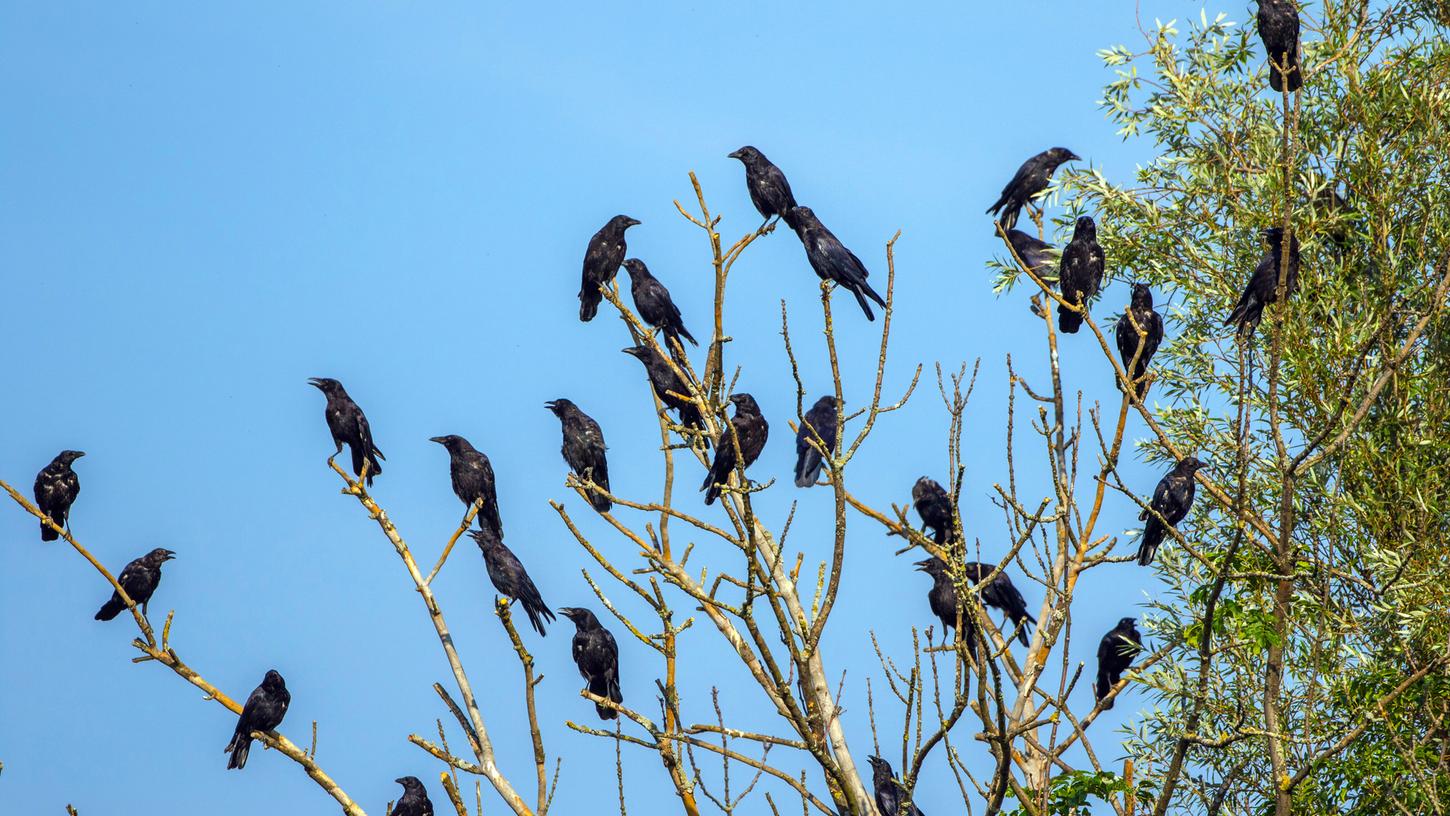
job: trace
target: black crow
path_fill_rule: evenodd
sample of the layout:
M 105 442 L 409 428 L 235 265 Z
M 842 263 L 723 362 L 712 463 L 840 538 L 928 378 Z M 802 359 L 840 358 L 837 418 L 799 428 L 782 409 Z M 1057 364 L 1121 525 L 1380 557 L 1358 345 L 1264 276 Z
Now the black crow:
M 1053 246 L 1019 230 L 1011 229 L 1006 232 L 1007 239 L 1017 257 L 1026 268 L 1049 285 L 1055 283 L 1051 272 L 1060 262 L 1058 250 Z
M 681 313 L 674 303 L 669 291 L 650 272 L 642 261 L 632 258 L 624 261 L 623 266 L 630 275 L 632 297 L 639 315 L 649 325 L 661 329 L 666 338 L 683 338 L 698 347 L 697 342 L 683 324 Z M 674 344 L 667 342 L 665 346 L 673 352 Z
M 923 816 L 922 812 L 913 802 L 909 814 L 901 812 L 901 805 L 906 799 L 905 791 L 900 782 L 895 778 L 893 769 L 887 760 L 875 755 L 868 757 L 873 771 L 874 796 L 881 816 Z
M 767 221 L 773 216 L 781 216 L 796 205 L 789 183 L 782 171 L 753 146 L 745 146 L 727 155 L 731 158 L 738 159 L 745 166 L 747 186 L 753 205 Z
M 80 492 L 78 477 L 71 467 L 75 460 L 86 455 L 83 451 L 64 450 L 39 472 L 34 482 L 33 493 L 37 508 L 57 526 L 68 530 L 68 517 L 70 509 Z M 56 540 L 61 536 L 42 521 L 40 525 L 42 542 Z
M 700 489 L 705 492 L 706 505 L 712 504 L 720 494 L 720 485 L 727 483 L 730 476 L 736 470 L 737 460 L 736 438 L 738 438 L 739 452 L 744 468 L 748 468 L 760 455 L 768 438 L 768 423 L 760 412 L 759 406 L 749 393 L 733 394 L 729 399 L 737 408 L 729 424 L 734 428 L 733 439 L 730 427 L 722 430 L 715 447 L 715 458 Z
M 472 506 L 478 499 L 483 499 L 483 504 L 478 514 L 480 528 L 488 524 L 502 537 L 501 517 L 497 499 L 494 471 L 487 456 L 474 448 L 467 439 L 456 435 L 444 435 L 429 439 L 445 447 L 450 457 L 450 476 L 454 492 L 466 506 Z
M 307 381 L 323 392 L 326 398 L 325 417 L 336 448 L 333 458 L 340 454 L 344 443 L 348 445 L 352 458 L 352 468 L 355 475 L 362 475 L 364 462 L 368 462 L 366 484 L 371 487 L 374 477 L 382 473 L 381 461 L 386 458 L 374 443 L 368 420 L 356 403 L 352 400 L 338 380 L 330 378 L 312 378 Z
M 291 696 L 281 675 L 276 670 L 269 670 L 260 685 L 249 696 L 240 715 L 233 736 L 224 750 L 230 753 L 227 769 L 240 769 L 245 767 L 254 732 L 268 732 L 280 725 L 290 704 Z
M 596 616 L 589 609 L 565 607 L 557 610 L 575 623 L 576 631 L 572 643 L 572 655 L 591 693 L 619 704 L 623 702 L 619 679 L 618 646 L 612 634 L 602 626 Z M 618 717 L 616 710 L 596 703 L 596 711 L 601 719 L 612 720 Z
M 812 267 L 820 279 L 833 281 L 852 292 L 869 320 L 875 320 L 867 298 L 885 308 L 885 301 L 870 286 L 867 280 L 869 273 L 863 263 L 822 224 L 809 207 L 797 206 L 785 211 L 782 218 L 796 231 Z
M 928 594 L 929 608 L 940 620 L 943 626 L 943 643 L 947 639 L 949 632 L 957 628 L 958 612 L 958 596 L 953 578 L 944 562 L 936 558 L 930 558 L 916 562 L 916 568 L 933 578 L 933 585 Z M 975 626 L 970 611 L 963 609 L 961 613 L 961 628 L 958 638 L 959 642 L 964 634 L 967 642 L 975 649 Z
M 484 527 L 469 533 L 477 543 L 484 557 L 487 572 L 493 585 L 500 594 L 518 601 L 526 613 L 531 624 L 541 636 L 546 635 L 544 620 L 553 621 L 555 616 L 543 601 L 537 588 L 516 556 L 501 540 L 493 529 Z
M 1010 229 L 1015 226 L 1021 209 L 1046 190 L 1055 170 L 1063 163 L 1081 158 L 1066 148 L 1054 147 L 1030 158 L 1024 162 L 1004 188 L 998 200 L 986 212 L 994 214 L 1003 227 Z
M 599 424 L 569 400 L 561 398 L 545 403 L 546 407 L 560 419 L 563 433 L 562 455 L 564 459 L 575 475 L 582 479 L 591 480 L 605 491 L 610 490 L 605 443 Z M 591 505 L 600 513 L 608 512 L 612 506 L 610 499 L 602 492 L 590 492 Z
M 1028 645 L 1030 625 L 1036 624 L 1036 619 L 1028 613 L 1025 599 L 1004 570 L 998 574 L 979 594 L 981 600 L 985 605 L 1003 612 L 1012 623 L 1017 632 L 1019 642 L 1024 646 Z M 980 584 L 994 570 L 996 566 L 975 562 L 966 562 L 964 566 L 966 576 L 976 584 Z
M 133 602 L 140 605 L 145 615 L 149 600 L 158 586 L 161 575 L 161 564 L 176 557 L 173 551 L 157 547 L 147 554 L 128 563 L 117 578 L 118 582 Z M 119 593 L 113 590 L 112 596 L 94 616 L 96 620 L 108 621 L 114 619 L 126 606 Z
M 1140 515 L 1140 520 L 1146 521 L 1139 549 L 1138 563 L 1144 567 L 1152 562 L 1168 530 L 1161 519 L 1166 519 L 1167 524 L 1174 527 L 1187 516 L 1195 497 L 1196 489 L 1194 474 L 1206 465 L 1195 457 L 1189 456 L 1181 460 L 1157 485 L 1149 505 Z
M 1104 272 L 1105 255 L 1097 240 L 1096 224 L 1090 216 L 1081 216 L 1076 220 L 1073 238 L 1063 250 L 1060 265 L 1059 283 L 1063 299 L 1069 303 L 1082 305 L 1083 312 L 1076 312 L 1062 305 L 1058 306 L 1060 330 L 1065 333 L 1077 333 L 1082 322 L 1088 304 L 1098 293 Z
M 837 399 L 833 396 L 823 396 L 807 411 L 799 428 L 796 439 L 797 462 L 795 470 L 795 484 L 799 487 L 811 487 L 817 482 L 824 465 L 824 457 L 812 443 L 818 434 L 824 445 L 827 457 L 833 455 L 837 439 Z M 814 436 L 810 429 L 816 430 Z
M 587 322 L 594 318 L 602 298 L 600 287 L 607 285 L 614 279 L 627 251 L 625 233 L 628 227 L 642 223 L 626 215 L 616 215 L 590 238 L 583 264 L 580 296 L 580 321 Z
M 696 404 L 690 397 L 690 390 L 684 379 L 679 376 L 666 358 L 647 345 L 624 348 L 623 353 L 636 357 L 644 366 L 655 394 L 666 407 L 677 411 L 682 425 L 705 431 L 707 426 Z
M 1133 283 L 1130 305 L 1115 326 L 1116 342 L 1125 371 L 1134 383 L 1136 395 L 1140 400 L 1146 393 L 1146 384 L 1141 382 L 1147 370 L 1150 361 L 1164 337 L 1164 326 L 1161 316 L 1153 309 L 1153 297 L 1147 283 Z M 1136 354 L 1138 363 L 1129 370 Z
M 417 778 L 410 775 L 394 780 L 404 787 L 404 792 L 391 811 L 389 816 L 434 816 L 433 807 L 422 782 Z
M 951 498 L 947 491 L 936 481 L 926 476 L 921 476 L 912 488 L 912 497 L 915 508 L 921 517 L 924 529 L 932 531 L 935 544 L 946 544 L 953 539 L 954 529 Z
M 1257 16 L 1258 31 L 1264 44 L 1269 65 L 1269 80 L 1271 89 L 1277 92 L 1285 91 L 1285 74 L 1287 74 L 1287 90 L 1292 93 L 1301 87 L 1303 78 L 1298 59 L 1300 24 L 1298 11 L 1294 0 L 1259 0 L 1259 8 Z
M 1142 648 L 1141 637 L 1135 626 L 1135 618 L 1125 617 L 1103 636 L 1098 647 L 1098 663 L 1097 676 L 1094 691 L 1096 700 L 1100 702 L 1108 695 L 1114 685 L 1119 682 L 1124 671 L 1131 666 L 1133 661 Z M 1109 699 L 1103 706 L 1104 710 L 1113 708 L 1113 700 Z
M 1278 300 L 1278 282 L 1282 261 L 1282 243 L 1283 231 L 1279 226 L 1265 229 L 1263 234 L 1268 244 L 1241 296 L 1232 312 L 1224 321 L 1224 325 L 1238 324 L 1238 334 L 1242 337 L 1251 336 L 1260 321 L 1265 306 Z M 1286 298 L 1297 292 L 1300 257 L 1298 237 L 1294 235 L 1291 239 L 1286 284 Z

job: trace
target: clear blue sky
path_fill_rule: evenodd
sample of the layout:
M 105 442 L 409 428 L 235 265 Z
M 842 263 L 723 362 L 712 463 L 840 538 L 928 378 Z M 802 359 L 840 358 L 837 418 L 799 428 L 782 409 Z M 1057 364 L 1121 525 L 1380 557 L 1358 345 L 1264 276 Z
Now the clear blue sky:
M 339 377 L 368 414 L 388 464 L 374 491 L 418 553 L 431 558 L 460 517 L 435 434 L 462 433 L 493 458 L 508 537 L 551 605 L 597 605 L 577 571 L 588 564 L 546 503 L 565 496 L 558 424 L 541 403 L 567 395 L 604 425 L 617 492 L 637 498 L 658 494 L 657 437 L 642 376 L 616 319 L 577 322 L 579 265 L 587 238 L 615 212 L 640 218 L 629 245 L 669 285 L 696 335 L 707 335 L 710 276 L 704 235 L 673 212 L 695 169 L 728 239 L 759 224 L 729 150 L 754 143 L 786 170 L 798 196 L 866 261 L 884 290 L 884 243 L 898 227 L 898 331 L 886 390 L 899 394 L 915 362 L 983 360 L 969 419 L 964 517 L 993 560 L 1006 542 L 1000 513 L 988 500 L 1003 467 L 1006 353 L 1039 372 L 1043 346 L 1021 293 L 995 299 L 983 261 L 1000 251 L 983 210 L 1025 156 L 1061 143 L 1123 181 L 1149 146 L 1121 143 L 1094 103 L 1110 75 L 1093 52 L 1138 37 L 1132 3 L 911 4 L 680 4 L 616 5 L 263 3 L 227 8 L 148 3 L 0 5 L 0 258 L 6 394 L 0 405 L 0 476 L 23 490 L 59 449 L 85 449 L 73 530 L 113 570 L 156 545 L 178 551 L 151 606 L 157 623 L 174 607 L 173 644 L 192 665 L 234 696 L 245 696 L 272 666 L 285 674 L 294 699 L 284 730 L 299 740 L 319 720 L 321 763 L 360 801 L 379 814 L 401 774 L 420 775 L 438 801 L 437 763 L 404 740 L 445 715 L 428 685 L 449 676 L 436 641 L 395 554 L 322 463 L 331 449 L 311 375 Z M 110 590 L 66 545 L 39 543 L 35 521 L 8 503 L 0 511 L 0 762 L 0 812 L 55 813 L 73 802 L 83 814 L 329 812 L 333 804 L 288 760 L 257 751 L 244 773 L 226 772 L 223 751 L 235 719 L 161 667 L 130 664 L 132 624 L 91 620 Z M 760 501 L 777 528 L 792 498 L 802 502 L 792 540 L 813 561 L 826 556 L 830 493 L 789 488 L 793 394 L 777 329 L 780 298 L 792 304 L 809 391 L 826 389 L 815 280 L 794 237 L 779 230 L 738 264 L 728 308 L 732 357 L 775 428 L 754 477 L 782 479 Z M 911 625 L 927 626 L 926 582 L 874 527 L 853 514 L 844 598 L 832 620 L 828 664 L 848 677 L 843 701 L 858 757 L 869 752 L 863 679 L 880 680 L 867 629 L 904 657 Z M 531 790 L 516 663 L 490 608 L 493 592 L 473 547 L 460 550 L 435 586 L 469 665 L 505 769 Z M 546 678 L 539 690 L 548 753 L 565 756 L 557 813 L 599 812 L 599 796 L 613 796 L 613 744 L 565 730 L 563 720 L 594 721 L 568 654 L 570 626 L 561 620 L 544 639 L 525 633 Z M 887 418 L 852 470 L 854 490 L 879 506 L 902 501 L 923 472 L 946 481 L 946 415 L 927 380 L 908 410 Z M 729 719 L 764 726 L 771 718 L 714 631 L 699 626 L 682 639 L 686 717 L 709 722 L 709 684 L 720 683 Z M 1093 572 L 1082 588 L 1073 659 L 1092 661 L 1098 636 L 1153 588 L 1146 572 L 1123 566 Z M 846 300 L 839 325 L 850 403 L 866 400 L 877 335 Z M 637 814 L 675 807 L 656 756 L 626 748 L 629 797 Z M 1116 404 L 1109 371 L 1086 334 L 1064 344 L 1074 387 Z M 651 711 L 656 656 L 621 637 L 625 697 Z M 926 812 L 951 812 L 956 788 L 938 755 L 917 793 Z M 1136 690 L 1094 728 L 1102 755 L 1116 757 L 1110 730 L 1149 699 Z M 608 553 L 629 554 L 571 495 L 567 503 Z M 1198 6 L 1158 1 L 1145 17 L 1197 15 Z M 1136 527 L 1130 506 L 1115 500 L 1105 529 Z M 1125 471 L 1148 493 L 1159 474 L 1130 462 Z M 969 722 L 958 730 L 964 750 L 983 751 Z M 1114 285 L 1101 312 L 1119 310 L 1127 287 Z M 900 710 L 888 705 L 877 716 L 899 733 Z

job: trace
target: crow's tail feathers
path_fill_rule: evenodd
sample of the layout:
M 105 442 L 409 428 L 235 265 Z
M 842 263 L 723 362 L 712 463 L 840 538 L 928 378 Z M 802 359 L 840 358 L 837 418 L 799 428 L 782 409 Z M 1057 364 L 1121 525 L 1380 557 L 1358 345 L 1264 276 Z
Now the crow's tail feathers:
M 227 769 L 243 769 L 247 761 L 251 742 L 250 734 L 243 733 L 239 730 L 234 735 L 231 741 L 224 750 L 230 752 Z
M 125 607 L 118 597 L 114 597 L 106 602 L 94 616 L 94 620 L 105 621 L 110 621 L 117 617 Z
M 823 460 L 818 451 L 813 448 L 809 448 L 800 454 L 795 471 L 795 483 L 797 487 L 807 488 L 813 486 L 818 481 L 823 465 Z
M 1063 305 L 1058 305 L 1059 321 L 1059 330 L 1065 333 L 1077 333 L 1083 321 L 1083 317 L 1081 313 L 1074 311 Z

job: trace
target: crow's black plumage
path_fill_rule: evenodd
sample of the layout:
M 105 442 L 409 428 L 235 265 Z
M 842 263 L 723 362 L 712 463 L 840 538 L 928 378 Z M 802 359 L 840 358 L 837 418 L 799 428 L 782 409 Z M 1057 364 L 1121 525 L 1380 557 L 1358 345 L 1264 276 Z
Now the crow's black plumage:
M 627 253 L 625 231 L 631 226 L 640 224 L 639 220 L 623 215 L 616 215 L 591 237 L 583 263 L 581 287 L 579 294 L 580 305 L 580 321 L 587 322 L 593 319 L 602 300 L 600 287 L 609 284 L 614 278 Z
M 86 454 L 82 451 L 64 450 L 37 474 L 33 488 L 33 493 L 37 508 L 49 518 L 56 526 L 67 529 L 70 509 L 77 497 L 80 489 L 77 475 L 72 468 L 72 462 Z M 56 540 L 61 536 L 42 521 L 40 525 L 42 542 Z
M 820 278 L 831 280 L 852 292 L 868 319 L 874 321 L 874 315 L 867 298 L 885 308 L 885 302 L 867 281 L 869 273 L 864 264 L 824 226 L 809 207 L 797 206 L 785 211 L 782 218 L 797 233 L 813 269 Z
M 1036 623 L 1036 618 L 1028 613 L 1025 599 L 1004 570 L 996 576 L 989 584 L 981 589 L 979 596 L 983 604 L 1004 613 L 1017 631 L 1018 640 L 1023 646 L 1028 645 L 1030 626 Z M 965 562 L 964 569 L 967 577 L 975 584 L 980 584 L 994 570 L 996 566 L 975 562 Z
M 230 753 L 227 769 L 240 769 L 245 767 L 254 731 L 271 731 L 281 724 L 290 703 L 291 696 L 281 675 L 276 670 L 269 670 L 260 685 L 249 696 L 239 717 L 233 736 L 224 750 Z
M 1141 637 L 1135 626 L 1135 618 L 1124 617 L 1102 637 L 1097 651 L 1098 664 L 1097 675 L 1094 691 L 1096 700 L 1102 702 L 1114 685 L 1119 682 L 1124 671 L 1131 666 L 1133 661 L 1142 648 Z M 1109 699 L 1103 706 L 1104 710 L 1113 708 L 1113 700 Z
M 326 398 L 325 418 L 336 447 L 334 458 L 341 453 L 343 445 L 347 444 L 351 452 L 353 473 L 360 476 L 363 471 L 364 462 L 368 462 L 366 484 L 371 487 L 374 477 L 382 473 L 381 461 L 386 458 L 374 443 L 368 420 L 360 408 L 351 398 L 338 380 L 330 378 L 311 378 L 308 382 L 323 392 Z
M 1058 251 L 1054 246 L 1019 230 L 1011 229 L 1006 232 L 1007 239 L 1017 257 L 1026 268 L 1050 285 L 1054 283 L 1052 272 L 1060 262 Z
M 904 813 L 900 808 L 906 797 L 905 792 L 899 781 L 895 777 L 894 772 L 888 761 L 878 756 L 868 757 L 873 771 L 874 798 L 881 816 L 923 816 L 922 812 L 913 802 L 909 813 Z
M 531 624 L 541 636 L 546 635 L 545 620 L 553 621 L 555 616 L 543 601 L 537 588 L 517 557 L 502 541 L 494 530 L 484 527 L 469 533 L 477 543 L 484 557 L 487 572 L 494 587 L 501 594 L 518 601 L 523 608 Z
M 1076 221 L 1073 237 L 1063 251 L 1060 264 L 1059 283 L 1063 299 L 1069 303 L 1080 304 L 1085 312 L 1089 301 L 1097 295 L 1103 277 L 1105 260 L 1104 253 L 1097 241 L 1096 224 L 1090 216 L 1081 216 Z M 1065 333 L 1077 333 L 1083 320 L 1083 313 L 1074 311 L 1060 304 L 1058 308 L 1060 330 Z
M 423 784 L 418 778 L 411 776 L 406 776 L 395 780 L 399 784 L 403 786 L 404 792 L 390 812 L 388 816 L 434 816 L 434 809 Z
M 650 346 L 642 345 L 623 349 L 624 353 L 634 356 L 644 365 L 654 393 L 666 407 L 677 411 L 681 425 L 704 431 L 707 426 L 696 404 L 690 397 L 690 390 L 684 379 L 678 375 L 667 359 Z
M 1021 209 L 1046 190 L 1056 169 L 1063 163 L 1081 158 L 1066 148 L 1054 147 L 1030 158 L 1024 162 L 1004 188 L 999 198 L 986 212 L 993 214 L 1004 227 L 1009 229 L 1015 226 Z
M 683 338 L 697 347 L 697 342 L 684 325 L 680 311 L 674 303 L 668 290 L 648 269 L 642 261 L 632 258 L 624 260 L 623 265 L 630 276 L 632 297 L 639 315 L 646 323 L 661 330 L 667 338 Z M 666 347 L 673 352 L 675 343 L 665 343 Z
M 129 562 L 117 577 L 117 581 L 126 592 L 133 602 L 140 605 L 145 615 L 149 600 L 158 586 L 161 575 L 161 565 L 175 556 L 174 552 L 163 548 L 156 548 L 145 555 Z M 121 597 L 119 592 L 113 591 L 112 597 L 104 604 L 94 616 L 96 620 L 108 621 L 114 619 L 126 606 Z
M 1135 384 L 1136 395 L 1141 399 L 1146 393 L 1146 384 L 1140 382 L 1146 373 L 1150 361 L 1164 337 L 1164 326 L 1161 316 L 1154 310 L 1152 293 L 1146 283 L 1133 283 L 1130 305 L 1115 326 L 1115 338 L 1125 371 Z M 1138 359 L 1134 365 L 1134 356 Z
M 1261 319 L 1265 305 L 1277 302 L 1279 275 L 1283 264 L 1282 247 L 1283 230 L 1279 226 L 1265 229 L 1263 236 L 1268 244 L 1233 311 L 1224 321 L 1224 325 L 1237 324 L 1239 336 L 1251 336 Z M 1291 237 L 1286 282 L 1286 298 L 1297 292 L 1301 249 L 1296 235 Z
M 605 441 L 598 423 L 569 400 L 561 398 L 549 402 L 544 405 L 560 419 L 563 437 L 562 452 L 563 458 L 576 476 L 593 482 L 605 491 L 610 491 Z M 601 492 L 590 492 L 591 505 L 599 512 L 607 512 L 613 507 L 610 499 Z
M 941 484 L 926 476 L 921 476 L 912 488 L 912 497 L 914 506 L 921 518 L 924 529 L 932 531 L 935 544 L 946 544 L 952 540 L 954 532 L 951 497 Z
M 1171 471 L 1159 481 L 1148 507 L 1138 517 L 1146 522 L 1139 547 L 1138 564 L 1145 566 L 1151 563 L 1167 532 L 1167 528 L 1159 516 L 1166 520 L 1168 526 L 1175 526 L 1187 516 L 1195 497 L 1196 489 L 1194 474 L 1206 465 L 1195 457 L 1189 456 L 1179 461 Z
M 943 626 L 943 642 L 945 642 L 949 632 L 956 629 L 959 609 L 958 596 L 953 578 L 943 561 L 934 557 L 916 562 L 916 568 L 933 578 L 933 585 L 928 594 L 929 609 L 940 619 Z M 975 624 L 970 612 L 965 609 L 960 609 L 961 625 L 958 640 L 964 639 L 975 650 Z
M 752 202 L 763 218 L 768 219 L 775 216 L 781 216 L 796 205 L 790 186 L 783 172 L 754 147 L 747 145 L 729 154 L 728 157 L 738 159 L 745 166 L 747 187 Z
M 1265 47 L 1269 68 L 1269 80 L 1271 89 L 1277 92 L 1284 92 L 1287 77 L 1287 91 L 1294 92 L 1301 87 L 1303 78 L 1298 56 L 1300 21 L 1295 0 L 1260 0 L 1257 17 L 1258 31 Z
M 715 444 L 715 458 L 700 489 L 704 491 L 706 504 L 712 504 L 720 494 L 720 485 L 726 483 L 729 477 L 736 469 L 737 462 L 742 463 L 742 468 L 748 468 L 760 456 L 768 437 L 768 424 L 751 394 L 742 393 L 730 396 L 730 402 L 736 406 L 736 411 L 729 424 L 734 430 L 733 439 L 731 430 L 728 426 L 721 433 Z M 737 460 L 737 438 L 739 458 Z
M 572 641 L 572 654 L 581 675 L 586 681 L 588 690 L 595 695 L 619 703 L 623 702 L 619 679 L 618 646 L 612 634 L 602 626 L 596 616 L 589 609 L 565 607 L 558 610 L 576 624 L 576 632 Z M 618 718 L 615 710 L 596 703 L 596 711 L 601 719 L 612 720 Z
M 823 454 L 811 443 L 819 436 L 819 442 L 823 442 L 827 456 L 833 455 L 837 439 L 837 399 L 833 396 L 822 396 L 806 413 L 797 433 L 796 442 L 797 462 L 795 470 L 795 484 L 799 487 L 810 487 L 816 483 L 824 466 Z
M 457 435 L 447 435 L 429 438 L 444 447 L 450 456 L 450 477 L 454 492 L 466 506 L 471 506 L 479 499 L 484 500 L 478 516 L 480 527 L 491 525 L 501 538 L 503 534 L 500 513 L 497 500 L 495 474 L 487 456 L 478 450 L 466 439 Z

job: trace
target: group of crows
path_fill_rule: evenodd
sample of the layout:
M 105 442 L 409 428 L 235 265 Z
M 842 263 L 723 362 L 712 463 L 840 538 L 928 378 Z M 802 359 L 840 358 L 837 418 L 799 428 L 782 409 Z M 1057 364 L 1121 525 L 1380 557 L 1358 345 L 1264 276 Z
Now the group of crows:
M 1061 252 L 1015 227 L 1021 210 L 1043 197 L 1058 166 L 1080 158 L 1067 148 L 1055 147 L 1029 158 L 988 210 L 1020 263 L 1050 285 L 1053 264 L 1064 304 L 1058 306 L 1059 330 L 1076 334 L 1101 285 L 1106 260 L 1091 216 L 1078 217 L 1071 240 Z M 869 284 L 867 267 L 808 208 L 797 204 L 783 171 L 752 146 L 728 154 L 743 163 L 750 199 L 767 223 L 777 217 L 794 230 L 816 275 L 851 291 L 869 321 L 875 318 L 870 304 L 886 305 Z M 491 462 L 461 435 L 432 437 L 448 451 L 452 489 L 466 506 L 479 505 L 478 529 L 471 530 L 496 591 L 519 602 L 539 635 L 555 617 L 515 554 L 505 545 Z M 629 275 L 638 317 L 662 334 L 671 356 L 683 355 L 682 339 L 697 346 L 667 288 L 638 259 L 626 258 L 625 230 L 641 222 L 619 214 L 590 238 L 583 265 L 579 319 L 589 322 L 621 266 Z M 959 605 L 958 580 L 978 585 L 981 604 L 1002 612 L 1023 646 L 1036 619 L 1005 571 L 977 561 L 950 565 L 934 556 L 915 565 L 933 579 L 927 603 L 943 625 L 944 638 L 953 630 L 975 649 L 974 618 Z M 612 509 L 605 443 L 600 425 L 569 399 L 545 403 L 561 422 L 564 458 L 598 513 Z M 713 444 L 715 455 L 701 488 L 710 505 L 729 487 L 729 475 L 753 465 L 766 444 L 769 426 L 753 396 L 740 392 L 729 397 L 736 411 Z M 1286 270 L 1285 292 L 1297 291 L 1299 244 L 1291 235 L 1288 262 L 1283 261 L 1283 231 L 1276 227 L 1264 231 L 1267 247 L 1224 325 L 1236 325 L 1240 337 L 1252 336 L 1266 306 L 1277 301 L 1281 268 Z M 353 472 L 370 486 L 384 462 L 364 413 L 335 378 L 311 378 L 326 397 L 325 418 L 338 454 L 348 446 Z M 621 705 L 617 642 L 589 608 L 567 607 L 557 610 L 576 624 L 571 652 L 590 693 Z M 1163 322 L 1146 283 L 1133 283 L 1130 304 L 1115 326 L 1115 341 L 1135 397 L 1144 397 L 1148 365 L 1164 336 Z M 1161 479 L 1140 519 L 1145 521 L 1137 562 L 1150 565 L 1168 530 L 1187 516 L 1195 497 L 1195 474 L 1205 463 L 1188 455 Z M 1298 61 L 1299 19 L 1293 0 L 1259 0 L 1258 28 L 1270 58 L 1269 82 L 1272 90 L 1294 92 L 1303 84 Z M 281 723 L 291 699 L 281 674 L 271 669 L 247 699 L 227 747 L 228 768 L 244 768 L 254 733 L 270 731 Z M 833 396 L 824 396 L 805 414 L 796 437 L 795 485 L 814 486 L 837 443 L 839 405 Z M 80 491 L 73 465 L 83 451 L 65 450 L 39 472 L 33 485 L 43 541 L 56 540 Z M 708 427 L 680 367 L 647 342 L 623 350 L 641 361 L 658 400 L 678 415 L 681 426 L 704 432 Z M 1102 708 L 1112 708 L 1111 692 L 1143 646 L 1133 618 L 1125 616 L 1099 642 L 1095 697 Z M 956 534 L 952 499 L 940 483 L 924 475 L 912 488 L 913 506 L 938 545 L 952 545 Z M 116 580 L 144 615 L 158 584 L 162 564 L 176 556 L 170 549 L 158 548 L 127 564 Z M 871 758 L 876 802 L 883 816 L 897 816 L 904 796 L 887 760 Z M 396 780 L 405 790 L 391 812 L 394 816 L 431 816 L 433 809 L 421 781 L 409 775 Z M 128 607 L 117 591 L 94 616 L 109 621 Z M 617 708 L 596 701 L 597 715 L 606 720 L 617 719 Z

